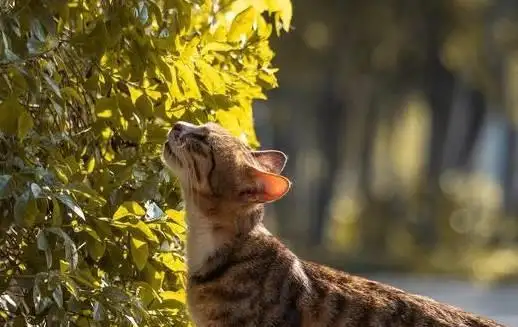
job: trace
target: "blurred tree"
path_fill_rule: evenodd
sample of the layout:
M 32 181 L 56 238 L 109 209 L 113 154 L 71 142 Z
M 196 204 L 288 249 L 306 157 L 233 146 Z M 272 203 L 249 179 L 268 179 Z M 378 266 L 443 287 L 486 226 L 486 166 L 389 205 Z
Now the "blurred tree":
M 11 326 L 31 325 L 124 326 L 188 326 L 185 309 L 183 248 L 184 226 L 177 185 L 160 163 L 159 156 L 168 128 L 178 119 L 196 122 L 217 121 L 254 146 L 258 145 L 253 128 L 251 108 L 252 99 L 265 98 L 263 91 L 278 86 L 270 62 L 274 54 L 269 45 L 272 28 L 278 33 L 290 27 L 291 5 L 288 0 L 262 2 L 252 1 L 117 0 L 109 1 L 14 0 L 1 2 L 0 17 L 0 324 Z
M 353 239 L 346 250 L 367 260 L 366 249 L 375 263 L 383 256 L 388 261 L 406 260 L 409 265 L 422 267 L 427 265 L 414 258 L 430 258 L 427 268 L 437 269 L 439 265 L 430 263 L 438 252 L 446 253 L 453 265 L 442 265 L 441 269 L 465 264 L 471 274 L 470 260 L 461 262 L 452 254 L 461 255 L 461 244 L 470 244 L 473 252 L 487 250 L 491 243 L 487 239 L 517 239 L 516 219 L 505 220 L 506 231 L 483 229 L 483 225 L 498 214 L 500 197 L 504 198 L 507 215 L 517 216 L 518 212 L 513 199 L 517 199 L 516 146 L 517 86 L 518 2 L 510 0 L 484 0 L 476 1 L 454 0 L 323 1 L 319 7 L 310 1 L 300 0 L 295 8 L 296 16 L 293 33 L 279 45 L 277 61 L 283 68 L 279 76 L 284 87 L 273 94 L 274 101 L 297 104 L 296 127 L 286 128 L 290 120 L 282 119 L 283 111 L 272 110 L 277 126 L 276 146 L 289 148 L 298 160 L 291 171 L 298 185 L 297 194 L 276 205 L 282 232 L 310 254 L 315 247 L 306 245 L 324 244 L 328 235 Z M 404 145 L 392 144 L 403 120 L 414 110 L 421 116 L 423 130 L 407 136 L 424 140 L 414 157 L 423 158 L 411 190 L 401 187 L 399 160 L 394 158 L 405 152 Z M 354 214 L 333 210 L 334 204 L 345 202 L 346 197 L 354 202 Z M 507 139 L 496 143 L 493 132 L 500 128 L 506 129 Z M 284 216 L 293 216 L 301 223 L 295 224 Z M 339 231 L 338 225 L 350 228 L 353 232 Z M 482 164 L 484 156 L 499 156 Z M 354 222 L 332 222 L 346 217 Z M 489 154 L 482 153 L 491 147 L 497 148 Z M 459 221 L 468 224 L 469 228 L 459 227 Z M 478 178 L 489 171 L 491 178 Z M 470 220 L 462 213 L 470 212 Z M 477 193 L 482 203 L 476 203 Z M 322 252 L 314 255 L 322 259 Z M 488 213 L 479 207 L 489 208 Z

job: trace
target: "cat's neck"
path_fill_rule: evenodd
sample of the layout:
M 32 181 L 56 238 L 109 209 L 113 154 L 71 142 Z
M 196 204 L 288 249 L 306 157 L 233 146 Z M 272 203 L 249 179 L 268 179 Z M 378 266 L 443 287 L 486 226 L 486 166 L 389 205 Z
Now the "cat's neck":
M 226 221 L 231 221 L 234 223 L 222 226 L 215 223 L 214 217 L 210 217 L 205 214 L 194 205 L 186 203 L 187 237 L 186 247 L 187 257 L 187 264 L 189 273 L 195 273 L 201 270 L 210 257 L 214 255 L 218 250 L 231 245 L 248 235 L 256 233 L 269 234 L 269 233 L 262 223 L 263 208 L 256 208 L 238 217 L 227 217 Z

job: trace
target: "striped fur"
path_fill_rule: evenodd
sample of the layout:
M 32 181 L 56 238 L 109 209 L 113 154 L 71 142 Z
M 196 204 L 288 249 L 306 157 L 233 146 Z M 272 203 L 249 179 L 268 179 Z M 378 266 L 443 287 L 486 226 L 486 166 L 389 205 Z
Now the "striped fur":
M 266 230 L 262 223 L 265 202 L 280 198 L 286 192 L 278 192 L 273 196 L 263 197 L 260 192 L 279 191 L 279 187 L 289 187 L 276 177 L 282 171 L 286 158 L 278 152 L 254 152 L 215 123 L 199 126 L 181 123 L 170 132 L 164 148 L 163 160 L 179 178 L 186 203 L 188 230 L 187 242 L 188 284 L 188 307 L 193 320 L 198 327 L 320 326 L 367 327 L 405 327 L 409 326 L 436 327 L 493 327 L 502 325 L 421 296 L 411 294 L 383 284 L 346 274 L 318 264 L 302 261 Z M 258 176 L 274 178 L 277 187 L 269 188 L 258 182 Z

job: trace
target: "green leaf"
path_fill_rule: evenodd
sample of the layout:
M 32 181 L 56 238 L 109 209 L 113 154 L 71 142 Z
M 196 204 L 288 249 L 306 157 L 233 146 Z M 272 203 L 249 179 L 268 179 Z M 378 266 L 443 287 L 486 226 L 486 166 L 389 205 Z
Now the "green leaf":
M 145 117 L 148 118 L 152 118 L 154 115 L 154 110 L 152 102 L 151 102 L 146 94 L 142 94 L 136 99 L 135 104 L 136 109 Z
M 93 202 L 97 205 L 101 207 L 105 205 L 107 201 L 93 189 L 87 185 L 83 183 L 68 184 L 70 185 L 66 189 L 70 191 L 76 198 L 81 199 L 87 199 Z
M 52 226 L 55 227 L 60 227 L 62 224 L 62 215 L 60 205 L 56 198 L 54 196 L 52 199 Z
M 57 287 L 53 290 L 52 295 L 52 296 L 55 302 L 58 306 L 59 308 L 63 308 L 63 292 L 61 286 L 62 285 L 57 285 Z
M 77 266 L 79 258 L 77 248 L 74 242 L 67 233 L 60 228 L 53 227 L 51 228 L 47 228 L 46 231 L 52 233 L 62 238 L 63 240 L 65 251 L 65 257 L 69 263 L 69 267 L 73 270 L 75 270 Z
M 79 296 L 78 286 L 76 284 L 71 278 L 65 275 L 64 276 L 64 283 L 66 288 L 73 296 L 73 297 L 77 299 Z M 66 270 L 61 272 L 65 273 L 63 272 L 68 272 L 68 270 Z
M 39 283 L 36 281 L 35 280 L 35 284 L 33 287 L 33 292 L 32 297 L 34 305 L 35 308 L 37 313 L 41 313 L 42 310 L 43 312 L 44 306 L 42 294 Z
M 34 225 L 38 212 L 37 204 L 35 199 L 31 191 L 27 190 L 20 196 L 16 199 L 14 209 L 15 222 L 21 226 L 30 227 Z
M 130 238 L 130 249 L 132 258 L 138 270 L 143 270 L 146 265 L 149 254 L 149 250 L 148 243 L 144 240 L 138 237 L 134 236 Z
M 105 243 L 103 241 L 99 241 L 93 238 L 89 238 L 87 241 L 87 249 L 90 256 L 94 261 L 98 261 L 103 257 L 105 253 L 106 247 Z
M 26 110 L 22 110 L 18 119 L 18 130 L 17 135 L 19 139 L 23 139 L 32 128 L 33 128 L 34 124 L 33 118 L 31 116 Z
M 65 256 L 70 265 L 71 269 L 73 269 L 73 270 L 77 268 L 78 261 L 78 257 L 77 248 L 74 242 L 69 238 L 65 238 L 64 246 L 65 248 Z
M 121 93 L 120 92 L 117 96 L 118 107 L 120 111 L 126 120 L 128 120 L 132 118 L 134 111 L 135 113 L 135 108 L 131 100 L 131 98 Z
M 11 194 L 10 185 L 11 187 L 12 176 L 10 175 L 0 175 L 0 199 L 4 199 L 9 197 Z
M 44 76 L 43 74 L 44 79 L 47 83 L 47 84 L 54 93 L 60 98 L 62 97 L 60 88 L 59 87 L 57 83 L 52 77 L 45 74 Z
M 86 286 L 91 287 L 99 287 L 100 283 L 97 279 L 92 273 L 91 269 L 90 268 L 84 268 L 82 269 L 76 269 L 71 276 L 72 277 L 78 282 Z M 97 270 L 99 270 L 95 268 L 91 268 Z
M 71 100 L 73 99 L 79 103 L 84 103 L 83 98 L 81 97 L 76 89 L 67 86 L 61 89 L 61 93 L 67 98 L 65 99 Z
M 134 283 L 137 288 L 137 294 L 145 307 L 149 306 L 150 303 L 155 300 L 161 300 L 159 295 L 153 287 L 149 284 L 145 282 L 139 281 Z M 147 265 L 146 268 L 144 269 L 147 269 Z
M 93 317 L 95 321 L 103 321 L 105 318 L 105 311 L 103 306 L 99 301 L 95 301 L 93 307 Z
M 38 249 L 42 251 L 46 251 L 49 247 L 48 245 L 48 241 L 43 230 L 40 230 L 37 235 L 37 245 Z
M 77 215 L 84 221 L 86 220 L 83 210 L 79 207 L 69 195 L 64 194 L 60 194 L 55 197 L 68 207 Z
M 137 202 L 133 201 L 127 201 L 120 205 L 114 214 L 113 217 L 114 220 L 118 220 L 125 217 L 130 216 L 140 217 L 145 215 L 146 213 L 144 209 Z
M 18 131 L 18 119 L 23 111 L 25 110 L 18 102 L 16 98 L 10 98 L 0 103 L 0 131 L 10 135 L 17 135 Z
M 45 40 L 45 33 L 43 27 L 43 26 L 39 20 L 37 19 L 33 19 L 31 22 L 31 31 L 32 33 L 39 41 L 44 42 Z
M 52 265 L 52 260 L 53 256 L 52 255 L 52 251 L 49 247 L 48 241 L 46 236 L 44 230 L 40 230 L 37 236 L 37 245 L 38 249 L 44 252 L 46 257 L 47 269 L 50 269 Z
M 166 291 L 159 293 L 162 300 L 160 303 L 156 302 L 150 307 L 153 309 L 170 308 L 174 308 L 181 309 L 185 307 L 186 301 L 186 295 L 184 290 L 180 290 L 178 291 Z

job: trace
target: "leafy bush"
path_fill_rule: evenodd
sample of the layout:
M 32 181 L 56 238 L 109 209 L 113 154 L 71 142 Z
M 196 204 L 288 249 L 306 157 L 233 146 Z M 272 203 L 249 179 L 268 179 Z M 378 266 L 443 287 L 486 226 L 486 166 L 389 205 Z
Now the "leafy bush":
M 90 326 L 95 325 L 131 326 L 189 325 L 185 310 L 183 244 L 185 232 L 177 185 L 160 162 L 159 155 L 168 128 L 178 119 L 197 122 L 218 121 L 253 145 L 257 145 L 252 123 L 252 100 L 264 98 L 263 91 L 277 85 L 270 62 L 273 56 L 268 41 L 272 30 L 288 29 L 291 16 L 290 0 L 222 0 L 218 1 L 184 0 L 36 0 L 14 1 L 1 1 L 0 37 L 0 324 L 19 326 L 33 324 Z

